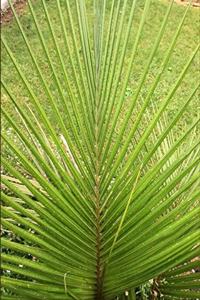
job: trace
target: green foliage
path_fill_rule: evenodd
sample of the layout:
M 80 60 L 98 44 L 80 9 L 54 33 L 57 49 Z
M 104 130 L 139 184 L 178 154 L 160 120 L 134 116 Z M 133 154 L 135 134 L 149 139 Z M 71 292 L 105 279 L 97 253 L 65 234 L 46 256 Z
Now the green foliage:
M 41 49 L 40 56 L 35 50 L 12 5 L 11 5 L 22 40 L 22 49 L 26 49 L 31 59 L 31 65 L 24 65 L 17 58 L 4 37 L 2 41 L 13 71 L 17 76 L 21 94 L 27 100 L 22 103 L 5 79 L 2 84 L 5 97 L 10 100 L 11 108 L 2 110 L 6 128 L 11 128 L 16 140 L 3 133 L 3 142 L 9 154 L 17 160 L 19 167 L 6 155 L 2 159 L 3 169 L 9 176 L 2 176 L 3 191 L 2 222 L 3 228 L 16 237 L 13 241 L 3 236 L 2 245 L 6 251 L 2 254 L 4 274 L 2 278 L 3 299 L 54 299 L 86 299 L 137 299 L 137 286 L 142 286 L 143 298 L 153 294 L 155 280 L 181 263 L 199 255 L 200 216 L 199 161 L 198 118 L 184 120 L 188 107 L 196 97 L 199 84 L 192 84 L 185 94 L 181 94 L 182 104 L 171 115 L 168 108 L 173 107 L 179 90 L 183 88 L 188 73 L 197 59 L 198 47 L 192 50 L 189 58 L 168 85 L 160 100 L 155 93 L 161 87 L 164 74 L 169 71 L 169 63 L 178 42 L 189 8 L 185 10 L 169 41 L 167 49 L 160 58 L 158 68 L 152 78 L 151 71 L 170 22 L 173 1 L 169 4 L 153 39 L 147 46 L 146 59 L 142 61 L 138 77 L 133 84 L 132 77 L 138 65 L 138 52 L 142 50 L 141 39 L 149 29 L 148 18 L 152 6 L 150 0 L 140 3 L 136 1 L 95 1 L 91 12 L 92 1 L 56 1 L 56 21 L 60 25 L 61 35 L 56 34 L 55 20 L 50 17 L 46 0 L 41 0 L 46 24 L 44 29 L 32 3 L 28 0 L 30 26 L 34 26 L 35 39 L 39 41 Z M 26 76 L 27 66 L 37 74 L 37 82 Z M 160 280 L 161 290 L 166 292 L 165 281 Z M 134 27 L 134 17 L 139 19 L 138 26 Z M 51 37 L 51 43 L 46 38 L 47 30 Z M 50 76 L 44 76 L 46 68 Z M 18 118 L 18 123 L 14 117 L 14 111 Z
M 159 278 L 159 291 L 162 299 L 171 299 L 173 296 L 173 299 L 198 299 L 200 296 L 200 258 L 196 256 L 196 258 L 177 267 L 167 272 Z

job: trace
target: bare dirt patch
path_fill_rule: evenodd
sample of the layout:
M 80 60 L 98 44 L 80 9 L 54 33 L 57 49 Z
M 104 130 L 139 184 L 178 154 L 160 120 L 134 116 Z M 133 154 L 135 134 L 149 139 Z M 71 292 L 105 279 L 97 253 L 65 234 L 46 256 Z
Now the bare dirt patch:
M 190 2 L 191 1 L 185 0 L 175 0 L 175 2 L 181 5 L 188 5 Z M 193 0 L 191 5 L 194 7 L 200 7 L 200 0 Z
M 2 9 L 0 12 L 0 23 L 3 24 L 8 23 L 12 20 L 14 16 L 13 17 L 13 13 L 10 7 L 7 8 L 7 9 L 3 11 Z M 18 15 L 21 15 L 24 11 L 25 8 L 27 4 L 27 0 L 18 0 L 13 4 L 15 5 L 13 5 Z

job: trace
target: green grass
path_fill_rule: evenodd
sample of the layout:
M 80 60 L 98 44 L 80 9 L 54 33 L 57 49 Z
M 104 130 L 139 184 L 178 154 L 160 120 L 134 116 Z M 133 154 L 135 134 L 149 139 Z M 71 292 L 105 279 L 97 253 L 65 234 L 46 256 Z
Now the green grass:
M 162 100 L 165 95 L 180 73 L 198 42 L 198 35 L 199 9 L 195 8 L 191 8 L 188 14 L 176 47 L 174 52 L 171 58 L 167 69 L 163 74 L 161 82 L 157 88 L 152 99 L 156 103 Z M 127 97 L 126 106 L 131 101 L 131 97 L 136 89 L 138 81 L 141 75 L 146 62 L 165 13 L 169 2 L 166 0 L 153 0 L 149 14 L 138 50 L 130 82 L 127 91 Z M 54 122 L 54 117 L 51 113 L 51 109 L 38 77 L 37 73 L 34 68 L 27 50 L 14 19 L 10 23 L 2 25 L 2 33 L 5 37 L 12 51 L 20 66 L 48 114 L 52 122 Z M 173 37 L 173 35 L 184 13 L 185 7 L 174 4 L 166 32 L 152 64 L 147 80 L 140 94 L 139 104 L 146 94 L 152 81 L 159 70 L 160 65 Z M 50 89 L 55 97 L 55 100 L 59 102 L 58 92 L 56 88 L 44 54 L 28 7 L 20 18 L 21 23 L 23 27 L 45 77 L 47 78 Z M 20 103 L 27 103 L 29 102 L 27 93 L 20 81 L 16 72 L 4 48 L 2 48 L 2 77 L 8 85 L 13 93 Z M 177 92 L 171 105 L 168 109 L 170 116 L 174 114 L 195 85 L 198 77 L 199 67 L 198 55 L 197 56 L 182 84 Z M 49 49 L 50 55 L 56 67 L 58 76 L 61 80 L 62 89 L 65 90 L 65 83 L 60 65 L 57 59 L 52 39 L 44 14 L 41 2 L 38 0 L 33 1 L 34 9 Z M 54 29 L 63 53 L 67 68 L 69 61 L 65 50 L 65 46 L 63 42 L 62 33 L 55 1 L 47 1 L 50 18 L 54 21 Z M 137 30 L 139 23 L 143 5 L 143 0 L 138 2 L 130 40 L 126 56 L 126 61 L 123 67 L 123 73 L 127 72 L 127 66 L 134 41 L 134 36 Z M 183 123 L 179 126 L 183 127 L 192 121 L 199 111 L 198 102 L 198 97 L 195 95 L 194 100 L 188 108 Z M 2 104 L 6 110 L 10 112 L 18 123 L 19 119 L 10 102 L 7 95 L 2 90 Z M 92 0 L 87 1 L 88 13 L 92 16 Z M 3 121 L 3 129 L 10 130 L 7 125 Z M 70 34 L 67 17 L 65 19 L 67 29 Z M 61 1 L 63 11 L 65 10 L 63 5 L 65 1 Z

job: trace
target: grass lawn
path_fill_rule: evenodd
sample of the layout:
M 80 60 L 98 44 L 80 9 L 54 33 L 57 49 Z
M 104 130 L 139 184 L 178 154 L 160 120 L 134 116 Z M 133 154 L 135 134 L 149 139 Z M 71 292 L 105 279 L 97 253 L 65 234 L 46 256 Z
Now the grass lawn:
M 197 45 L 199 40 L 199 8 L 191 8 L 187 16 L 176 46 L 167 68 L 162 77 L 162 79 L 155 92 L 152 100 L 156 102 L 162 100 L 179 75 L 190 56 Z M 169 4 L 168 0 L 153 0 L 151 7 L 139 45 L 133 69 L 127 90 L 127 104 L 130 102 L 149 56 L 150 50 L 153 45 L 165 13 Z M 51 108 L 30 57 L 14 19 L 11 22 L 2 26 L 2 34 L 6 39 L 10 47 L 26 78 L 31 85 L 40 102 L 48 113 L 51 121 L 54 122 L 54 117 L 51 113 Z M 148 90 L 160 67 L 163 57 L 169 46 L 180 21 L 186 8 L 175 3 L 173 7 L 167 29 L 152 63 L 147 79 L 140 94 L 140 99 L 144 98 Z M 28 7 L 26 7 L 20 19 L 22 25 L 39 64 L 50 89 L 55 98 L 59 103 L 59 98 L 52 74 L 40 43 L 32 17 Z M 29 97 L 15 69 L 3 46 L 2 48 L 2 77 L 20 103 L 29 103 Z M 44 13 L 41 1 L 35 0 L 33 6 L 48 49 L 65 94 L 65 82 L 60 63 L 57 58 L 55 49 L 52 38 Z M 176 94 L 172 103 L 168 109 L 169 114 L 173 114 L 182 104 L 196 84 L 199 77 L 199 61 L 197 55 L 194 61 Z M 70 81 L 70 70 L 68 73 L 68 67 L 69 61 L 63 40 L 63 35 L 56 6 L 56 1 L 46 1 L 49 14 L 54 26 L 55 33 L 66 64 L 66 68 Z M 127 52 L 122 75 L 126 72 L 130 56 L 133 46 L 135 34 L 138 28 L 144 0 L 138 2 L 136 10 Z M 187 111 L 181 127 L 191 122 L 198 113 L 199 109 L 198 97 L 196 96 Z M 8 97 L 2 89 L 2 104 L 4 108 L 10 112 L 17 122 L 19 120 L 12 106 Z M 62 8 L 65 15 L 66 27 L 69 33 L 69 23 L 65 13 L 64 1 L 61 1 Z M 87 1 L 88 12 L 92 19 L 92 1 Z M 3 130 L 10 132 L 10 129 L 3 120 Z M 106 11 L 109 12 L 109 6 Z

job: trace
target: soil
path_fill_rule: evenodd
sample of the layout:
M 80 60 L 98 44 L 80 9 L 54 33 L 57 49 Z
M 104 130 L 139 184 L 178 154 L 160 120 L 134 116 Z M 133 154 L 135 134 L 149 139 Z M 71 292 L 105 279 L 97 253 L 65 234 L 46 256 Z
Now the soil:
M 12 20 L 14 16 L 13 15 L 12 11 L 10 7 L 7 8 L 7 9 L 3 11 L 4 10 L 0 10 L 0 22 L 1 24 L 8 23 Z M 23 12 L 27 4 L 27 0 L 18 0 L 13 4 L 15 5 L 13 5 L 18 15 L 21 15 Z
M 175 2 L 181 5 L 188 5 L 190 1 L 188 0 L 175 0 Z M 192 2 L 192 6 L 195 7 L 200 7 L 200 0 L 193 0 Z

